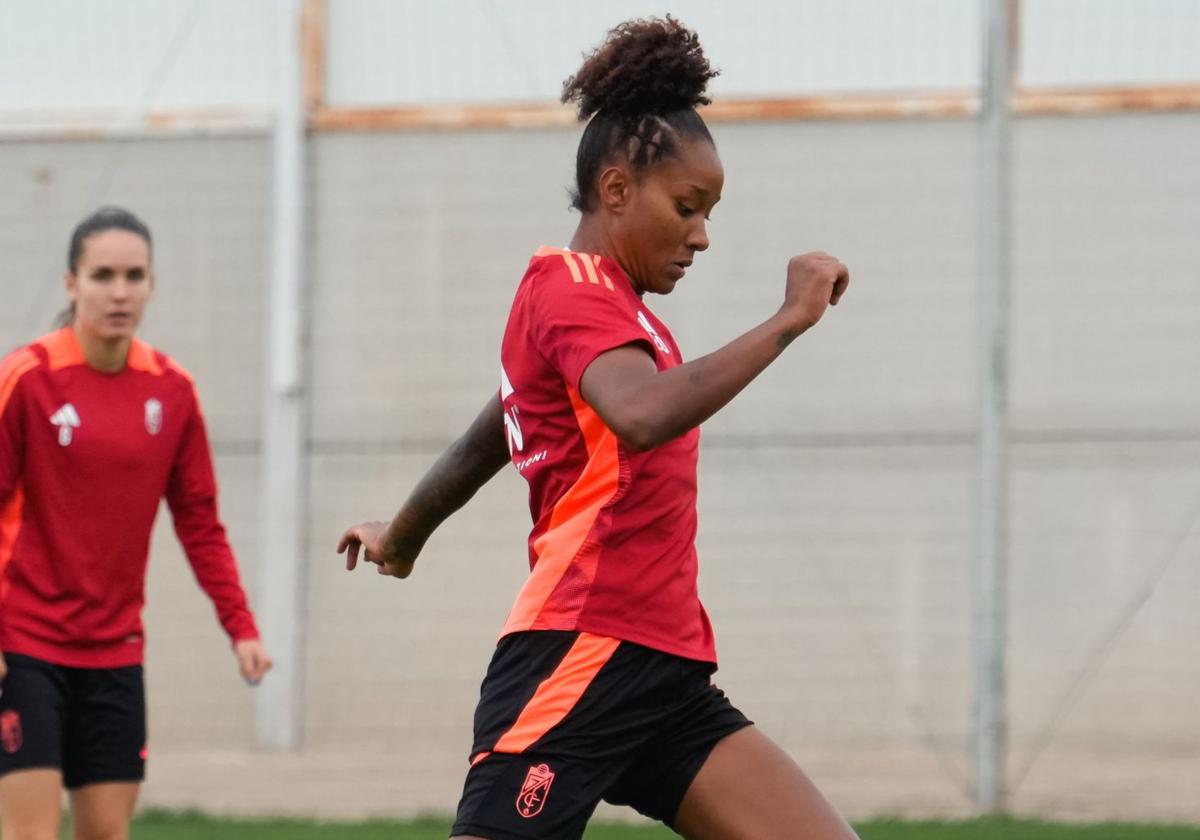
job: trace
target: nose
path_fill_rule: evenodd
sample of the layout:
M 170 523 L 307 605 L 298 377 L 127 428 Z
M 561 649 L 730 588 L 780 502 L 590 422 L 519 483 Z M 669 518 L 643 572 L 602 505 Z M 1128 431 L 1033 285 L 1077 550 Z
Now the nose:
M 709 246 L 709 239 L 707 235 L 705 220 L 701 219 L 695 226 L 690 229 L 686 242 L 687 246 L 694 251 L 705 251 Z

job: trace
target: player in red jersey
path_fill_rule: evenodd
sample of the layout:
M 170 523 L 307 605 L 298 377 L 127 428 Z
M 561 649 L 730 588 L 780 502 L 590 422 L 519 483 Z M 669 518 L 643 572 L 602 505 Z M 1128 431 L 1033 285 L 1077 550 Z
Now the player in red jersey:
M 75 837 L 84 840 L 125 838 L 144 772 L 146 750 L 141 609 L 151 528 L 162 497 L 168 499 L 177 533 L 199 583 L 214 603 L 245 680 L 256 684 L 271 667 L 240 582 L 236 564 L 218 516 L 211 454 L 195 388 L 188 374 L 168 357 L 133 337 L 153 290 L 150 232 L 140 220 L 120 208 L 103 208 L 85 219 L 72 235 L 68 257 L 69 324 L 0 360 L 0 699 L 0 838 L 57 839 L 63 787 L 70 791 Z
M 510 460 L 528 481 L 533 527 L 529 541 L 530 576 L 516 599 L 481 690 L 469 774 L 452 833 L 456 838 L 579 838 L 598 800 L 627 804 L 694 840 L 761 840 L 774 837 L 845 840 L 856 837 L 793 761 L 749 722 L 710 681 L 716 660 L 712 631 L 696 589 L 696 462 L 700 424 L 726 404 L 841 298 L 850 280 L 846 267 L 826 253 L 809 253 L 789 261 L 783 306 L 765 322 L 713 353 L 685 364 L 667 327 L 651 312 L 643 297 L 672 292 L 696 254 L 709 246 L 705 222 L 723 190 L 724 174 L 712 138 L 697 111 L 712 73 L 694 33 L 670 18 L 631 21 L 618 27 L 565 85 L 564 101 L 579 101 L 581 119 L 590 118 L 578 148 L 575 206 L 583 215 L 568 249 L 543 249 L 534 256 L 517 290 L 501 349 L 501 386 L 469 429 L 431 468 L 390 523 L 365 523 L 348 529 L 338 546 L 353 569 L 360 554 L 382 573 L 407 578 L 429 534 Z

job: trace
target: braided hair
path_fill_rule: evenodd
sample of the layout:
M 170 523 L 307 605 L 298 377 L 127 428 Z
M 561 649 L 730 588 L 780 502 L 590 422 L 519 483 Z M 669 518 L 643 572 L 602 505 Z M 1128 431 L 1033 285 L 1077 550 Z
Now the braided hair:
M 595 208 L 597 179 L 604 164 L 618 154 L 638 172 L 675 153 L 682 137 L 700 137 L 712 142 L 712 137 L 695 107 L 712 102 L 706 94 L 707 82 L 717 75 L 705 57 L 696 33 L 669 15 L 664 19 L 652 18 L 628 20 L 609 31 L 602 45 L 586 57 L 580 69 L 563 84 L 562 102 L 577 102 L 580 121 L 588 120 L 576 155 L 576 187 L 572 194 L 572 207 L 586 213 Z

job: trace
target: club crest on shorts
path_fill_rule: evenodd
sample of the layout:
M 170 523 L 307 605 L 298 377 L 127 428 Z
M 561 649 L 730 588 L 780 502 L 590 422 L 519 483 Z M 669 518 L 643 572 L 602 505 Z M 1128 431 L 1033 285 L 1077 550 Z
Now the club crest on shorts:
M 550 787 L 555 776 L 546 763 L 530 766 L 516 802 L 516 807 L 519 814 L 525 818 L 533 818 L 542 812 Z
M 145 402 L 145 427 L 147 432 L 151 435 L 156 435 L 161 431 L 163 419 L 163 410 L 161 402 L 155 398 L 151 398 Z
M 23 741 L 21 722 L 19 713 L 15 710 L 9 709 L 0 714 L 0 744 L 7 753 L 14 754 L 21 748 Z

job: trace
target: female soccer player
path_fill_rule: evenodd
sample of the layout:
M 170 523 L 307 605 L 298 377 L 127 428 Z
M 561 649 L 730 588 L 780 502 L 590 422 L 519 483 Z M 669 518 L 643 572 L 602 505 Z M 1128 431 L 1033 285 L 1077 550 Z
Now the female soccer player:
M 568 250 L 538 250 L 518 288 L 501 347 L 502 384 L 470 428 L 431 468 L 390 523 L 365 523 L 348 529 L 339 545 L 352 569 L 360 552 L 384 574 L 406 578 L 429 534 L 510 459 L 528 482 L 534 526 L 528 542 L 532 573 L 518 596 L 481 689 L 469 771 L 452 834 L 459 838 L 579 838 L 599 799 L 629 805 L 694 840 L 845 839 L 856 837 L 791 759 L 748 721 L 709 680 L 717 662 L 711 626 L 697 595 L 696 500 L 697 426 L 727 403 L 842 296 L 850 279 L 846 267 L 824 252 L 795 257 L 788 264 L 784 303 L 773 317 L 714 353 L 685 364 L 668 328 L 647 307 L 643 296 L 673 292 L 697 253 L 709 247 L 705 221 L 722 193 L 724 174 L 712 138 L 697 111 L 712 73 L 694 33 L 669 17 L 622 23 L 564 86 L 564 101 L 578 101 L 581 120 L 591 118 L 578 145 L 576 206 L 582 216 Z
M 71 303 L 66 326 L 7 356 L 0 364 L 0 748 L 0 836 L 5 840 L 57 839 L 63 786 L 70 790 L 75 837 L 81 840 L 118 840 L 126 836 L 147 760 L 141 613 L 150 533 L 161 498 L 167 498 L 178 534 L 199 583 L 213 601 L 244 678 L 255 684 L 271 667 L 241 585 L 235 561 L 217 514 L 216 488 L 209 446 L 196 392 L 188 374 L 166 356 L 133 336 L 154 289 L 150 231 L 132 213 L 104 207 L 81 222 L 70 240 L 66 286 Z

